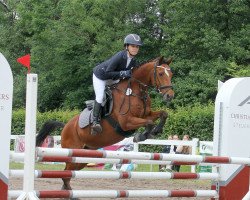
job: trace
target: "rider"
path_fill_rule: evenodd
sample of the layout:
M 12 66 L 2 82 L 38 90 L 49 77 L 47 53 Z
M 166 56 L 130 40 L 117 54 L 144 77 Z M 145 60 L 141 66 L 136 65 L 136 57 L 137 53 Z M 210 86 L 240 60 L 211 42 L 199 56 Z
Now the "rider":
M 132 74 L 130 68 L 135 67 L 136 63 L 134 57 L 138 54 L 139 46 L 142 46 L 142 42 L 140 36 L 136 34 L 130 34 L 125 37 L 124 42 L 124 50 L 120 51 L 107 60 L 96 66 L 93 70 L 93 85 L 95 93 L 95 101 L 93 111 L 93 115 L 92 134 L 102 133 L 102 128 L 100 124 L 100 117 L 101 105 L 103 101 L 105 87 L 108 82 L 113 81 L 118 81 L 125 78 L 130 78 Z

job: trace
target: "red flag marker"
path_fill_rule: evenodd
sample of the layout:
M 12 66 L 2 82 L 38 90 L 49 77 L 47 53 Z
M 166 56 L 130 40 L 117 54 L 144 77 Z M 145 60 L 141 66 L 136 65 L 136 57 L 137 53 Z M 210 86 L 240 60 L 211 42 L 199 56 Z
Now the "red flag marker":
M 30 54 L 28 54 L 24 56 L 17 59 L 17 63 L 18 62 L 28 68 L 28 73 L 30 73 Z

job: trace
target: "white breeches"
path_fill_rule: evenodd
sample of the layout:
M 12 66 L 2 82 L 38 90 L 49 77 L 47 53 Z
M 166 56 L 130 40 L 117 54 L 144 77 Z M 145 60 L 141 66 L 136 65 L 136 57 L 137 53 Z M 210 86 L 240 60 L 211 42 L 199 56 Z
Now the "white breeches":
M 105 86 L 107 85 L 111 85 L 119 82 L 119 80 L 102 80 L 98 78 L 93 74 L 93 85 L 95 93 L 95 99 L 98 103 L 102 103 L 103 102 L 104 94 Z

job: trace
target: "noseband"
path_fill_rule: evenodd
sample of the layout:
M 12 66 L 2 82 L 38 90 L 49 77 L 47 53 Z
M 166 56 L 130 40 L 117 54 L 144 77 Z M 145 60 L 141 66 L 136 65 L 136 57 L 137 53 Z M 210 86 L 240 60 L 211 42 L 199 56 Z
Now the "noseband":
M 160 85 L 160 87 L 158 87 L 156 83 L 158 79 L 159 84 L 160 82 L 160 81 L 158 77 L 156 71 L 157 73 L 157 68 L 163 68 L 165 72 L 165 73 L 168 77 L 169 75 L 168 69 L 167 69 L 164 67 L 160 65 L 159 66 L 157 61 L 154 66 L 154 86 L 156 90 L 160 93 L 162 92 L 159 90 L 164 89 L 168 89 L 163 95 L 169 90 L 174 88 L 173 87 L 172 85 Z

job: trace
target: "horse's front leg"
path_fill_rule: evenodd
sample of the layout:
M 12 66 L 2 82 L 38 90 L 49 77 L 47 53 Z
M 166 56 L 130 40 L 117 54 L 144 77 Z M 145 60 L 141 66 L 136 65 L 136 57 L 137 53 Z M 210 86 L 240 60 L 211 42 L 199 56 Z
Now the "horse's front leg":
M 152 119 L 150 120 L 155 121 L 160 118 L 160 121 L 158 125 L 153 128 L 150 132 L 150 134 L 155 136 L 156 135 L 163 132 L 163 128 L 165 124 L 168 117 L 168 113 L 164 111 L 154 111 L 156 112 L 151 111 L 150 113 L 151 114 L 147 116 L 147 119 Z
M 145 141 L 143 140 L 154 138 L 154 136 L 158 134 L 158 133 L 162 133 L 163 129 L 163 127 L 165 124 L 168 116 L 167 112 L 163 111 L 154 111 L 156 112 L 151 111 L 149 115 L 145 118 L 154 121 L 155 121 L 160 118 L 160 120 L 159 124 L 155 126 L 153 125 L 148 125 L 143 133 L 138 133 L 134 136 L 134 140 L 132 141 L 136 142 Z
M 137 142 L 144 141 L 147 139 L 150 139 L 151 138 L 151 134 L 150 134 L 152 130 L 155 126 L 156 125 L 148 125 L 147 127 L 146 125 L 144 132 L 142 133 L 139 132 L 135 134 L 134 139 L 133 137 L 133 142 Z
M 131 117 L 126 117 L 119 119 L 118 120 L 121 127 L 124 131 L 130 130 L 134 130 L 139 128 L 142 127 L 153 126 L 154 124 L 153 120 L 152 119 L 133 117 L 135 116 L 129 116 Z

